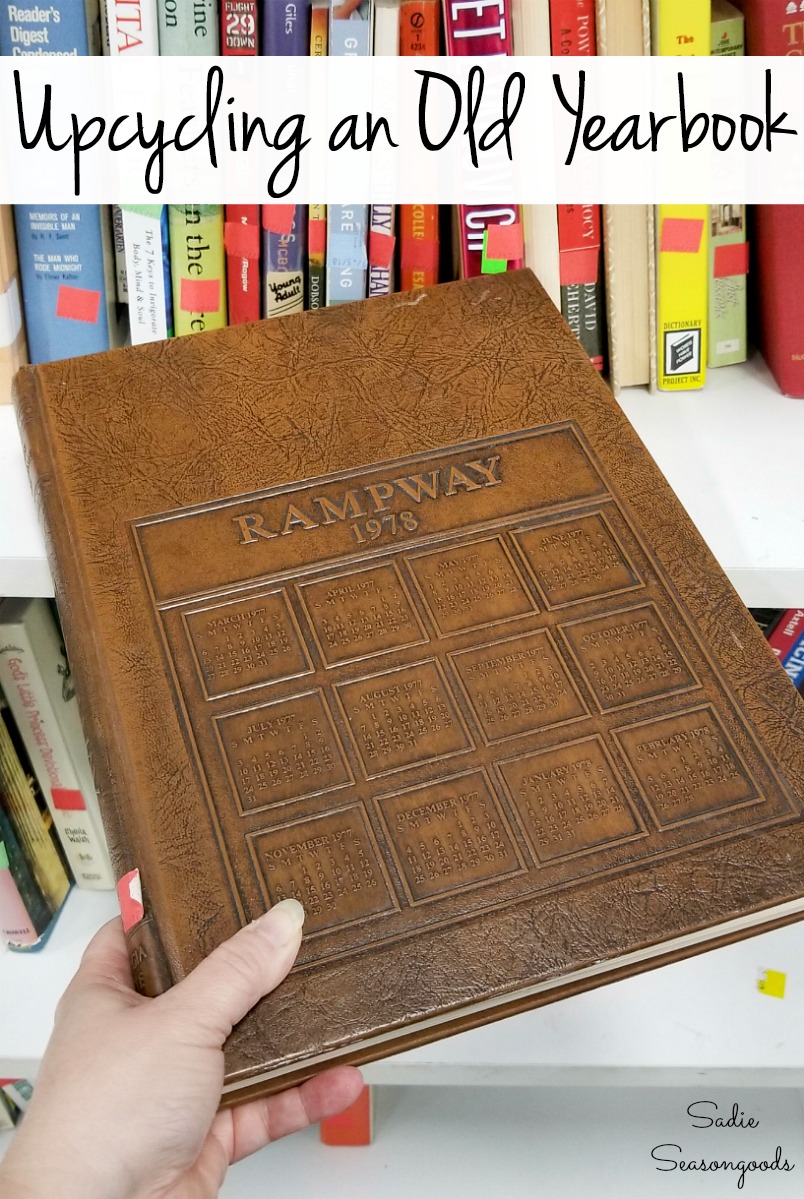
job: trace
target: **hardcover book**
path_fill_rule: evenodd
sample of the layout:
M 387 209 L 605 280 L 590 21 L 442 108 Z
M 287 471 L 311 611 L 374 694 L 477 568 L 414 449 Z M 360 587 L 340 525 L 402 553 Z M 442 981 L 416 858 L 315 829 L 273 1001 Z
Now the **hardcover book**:
M 233 1030 L 226 1047 L 225 1102 L 288 1085 L 333 1061 L 365 1062 L 795 918 L 804 913 L 804 707 L 772 651 L 582 349 L 530 272 L 521 270 L 21 371 L 15 384 L 19 418 L 49 536 L 52 568 L 117 875 L 143 902 L 128 930 L 134 977 L 151 994 L 177 981 L 225 938 L 286 895 L 306 907 L 306 933 L 294 971 Z
M 754 252 L 754 268 L 750 277 L 761 349 L 766 362 L 783 394 L 797 398 L 804 398 L 804 304 L 802 300 L 801 281 L 804 277 L 804 205 L 755 205 L 753 209 L 752 245 Z

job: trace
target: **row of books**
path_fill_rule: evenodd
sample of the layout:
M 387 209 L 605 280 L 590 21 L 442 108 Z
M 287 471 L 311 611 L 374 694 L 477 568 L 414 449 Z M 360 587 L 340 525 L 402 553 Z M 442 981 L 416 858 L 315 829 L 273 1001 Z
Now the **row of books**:
M 433 205 L 197 205 L 96 207 L 17 206 L 15 214 L 23 299 L 9 319 L 6 341 L 19 340 L 24 312 L 31 361 L 43 361 L 213 328 L 418 287 L 483 270 L 485 237 L 505 229 L 502 269 L 526 264 L 533 269 L 598 368 L 607 370 L 613 388 L 647 384 L 672 391 L 703 386 L 706 368 L 741 362 L 747 355 L 749 219 L 744 205 L 634 206 L 523 206 L 504 202 L 444 212 Z M 181 7 L 163 0 L 104 0 L 102 40 L 95 0 L 65 6 L 57 37 L 38 9 L 0 13 L 0 49 L 8 55 L 31 43 L 30 21 L 40 21 L 49 52 L 93 53 L 102 46 L 111 54 L 433 54 L 437 53 L 541 55 L 743 53 L 747 20 L 749 52 L 782 53 L 784 46 L 770 43 L 771 7 L 740 0 L 745 14 L 726 0 L 497 0 L 492 21 L 484 5 L 469 6 L 449 0 L 308 0 L 288 6 L 277 0 L 210 0 Z M 803 209 L 768 206 L 751 211 L 758 337 L 782 391 L 801 396 L 804 366 L 794 277 L 804 278 Z M 10 293 L 9 268 L 0 249 L 0 289 Z
M 47 599 L 6 599 L 0 602 L 0 940 L 14 950 L 39 949 L 46 941 L 73 884 L 89 889 L 112 889 L 114 882 L 85 740 L 55 608 Z

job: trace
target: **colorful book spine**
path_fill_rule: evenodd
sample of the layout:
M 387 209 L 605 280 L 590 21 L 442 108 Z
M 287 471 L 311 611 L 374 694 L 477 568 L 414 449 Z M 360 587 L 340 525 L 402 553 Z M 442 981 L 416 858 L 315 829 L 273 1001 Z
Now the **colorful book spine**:
M 783 662 L 795 646 L 804 631 L 804 608 L 784 609 L 774 622 L 772 627 L 766 635 L 769 644 L 774 653 Z
M 435 286 L 439 277 L 439 207 L 434 204 L 399 205 L 398 218 L 400 283 L 402 291 Z M 404 56 L 438 56 L 440 52 L 440 28 L 441 16 L 439 0 L 403 0 L 399 14 L 399 55 Z
M 316 310 L 325 306 L 326 290 L 326 245 L 327 221 L 326 204 L 311 204 L 308 209 L 307 292 L 307 305 L 310 310 Z M 309 52 L 311 57 L 324 57 L 328 56 L 329 34 L 329 0 L 313 0 L 311 11 Z
M 785 671 L 795 686 L 800 690 L 804 685 L 804 630 L 799 636 L 798 640 L 784 660 L 782 664 Z
M 115 883 L 106 845 L 99 806 L 61 637 L 46 600 L 7 599 L 0 607 L 0 683 L 51 815 L 65 855 L 78 886 L 89 889 L 110 889 Z
M 228 311 L 230 325 L 240 324 L 258 320 L 261 315 L 260 252 L 260 205 L 226 205 L 225 210 L 224 241 L 226 258 Z
M 3 3 L 0 7 L 0 54 L 4 56 L 82 56 L 99 54 L 101 50 L 99 0 L 48 0 L 48 3 Z
M 367 291 L 369 209 L 365 204 L 337 204 L 328 206 L 327 215 L 326 276 L 326 302 L 328 306 L 365 298 Z M 329 40 L 329 54 L 333 57 L 370 57 L 374 48 L 372 43 L 374 8 L 373 0 L 334 0 L 330 13 Z
M 220 54 L 220 42 L 217 6 L 217 0 L 157 0 L 159 25 L 159 47 L 161 55 L 186 56 L 213 56 Z
M 46 939 L 52 925 L 54 914 L 37 883 L 0 797 L 0 942 L 15 950 L 30 950 L 40 948 Z
M 101 16 L 104 53 L 113 56 L 126 56 L 159 55 L 157 0 L 101 0 Z
M 310 22 L 311 0 L 262 0 L 260 36 L 260 54 L 268 56 L 283 55 L 308 56 L 310 46 Z
M 284 227 L 285 217 L 276 215 L 284 212 L 284 206 L 263 205 L 262 210 L 262 225 L 263 316 L 269 318 L 304 311 L 305 257 L 306 231 L 308 214 L 307 205 L 290 206 L 288 227 Z
M 0 702 L 0 795 L 5 813 L 50 913 L 55 915 L 60 909 L 73 883 L 56 841 L 52 818 L 32 770 L 18 731 L 5 704 Z
M 606 337 L 605 318 L 605 292 L 602 269 L 602 217 L 600 205 L 591 204 L 564 204 L 558 206 L 559 270 L 562 314 L 583 346 L 597 370 L 604 370 Z M 551 52 L 553 56 L 595 56 L 596 48 L 594 0 L 550 0 Z
M 710 54 L 711 24 L 711 0 L 651 0 L 651 11 L 653 54 L 671 56 L 706 55 Z
M 804 10 L 801 6 L 801 0 L 734 0 L 735 4 L 744 13 L 745 23 L 746 51 L 751 56 L 801 56 L 804 52 Z
M 129 297 L 128 304 L 131 339 L 133 345 L 173 337 L 174 331 L 167 208 L 163 205 L 145 205 L 141 206 L 125 206 L 121 211 L 123 226 Z
M 221 52 L 223 56 L 254 56 L 258 54 L 259 41 L 258 0 L 221 0 Z
M 0 205 L 0 405 L 11 400 L 11 380 L 16 372 L 28 359 L 23 318 L 12 208 L 7 205 Z
M 444 19 L 446 51 L 449 56 L 510 56 L 513 52 L 511 12 L 511 0 L 496 0 L 493 5 L 481 2 L 468 5 L 461 0 L 444 0 Z M 460 205 L 458 211 L 458 242 L 460 250 L 461 272 L 464 278 L 481 275 L 485 232 L 490 224 L 510 225 L 519 223 L 519 212 L 516 204 L 502 203 L 492 203 L 485 205 Z M 509 262 L 509 269 L 521 267 L 524 263 L 520 259 Z
M 168 218 L 174 324 L 177 337 L 227 326 L 226 273 L 224 242 L 224 214 L 222 205 L 185 204 L 169 206 Z
M 368 297 L 376 297 L 389 294 L 395 290 L 395 273 L 394 269 L 397 210 L 393 203 L 373 203 L 370 207 L 368 253 Z M 398 0 L 375 0 L 375 10 L 373 52 L 376 57 L 397 57 L 399 53 L 400 31 L 400 16 Z

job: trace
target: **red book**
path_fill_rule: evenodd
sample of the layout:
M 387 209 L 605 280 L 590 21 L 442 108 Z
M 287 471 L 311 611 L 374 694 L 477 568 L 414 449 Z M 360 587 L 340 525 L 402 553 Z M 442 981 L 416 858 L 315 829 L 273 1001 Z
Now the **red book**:
M 258 55 L 258 0 L 221 0 L 220 10 L 221 16 L 221 53 L 226 56 L 237 56 Z
M 751 284 L 758 320 L 761 348 L 766 362 L 782 392 L 791 397 L 804 398 L 804 205 L 757 205 L 754 209 Z
M 733 0 L 737 7 L 743 12 L 745 20 L 746 52 L 753 56 L 783 56 L 804 54 L 804 12 L 799 3 L 792 5 L 786 0 Z
M 551 52 L 553 56 L 592 56 L 596 55 L 594 0 L 550 0 Z
M 444 23 L 447 54 L 451 56 L 510 56 L 513 51 L 511 16 L 511 0 L 480 0 L 469 7 L 461 0 L 444 0 Z M 482 251 L 485 229 L 492 224 L 514 224 L 519 222 L 519 213 L 516 204 L 490 203 L 485 205 L 459 206 L 461 267 L 463 277 L 473 277 L 481 274 Z M 520 268 L 524 262 L 520 259 L 507 263 L 510 269 Z
M 261 317 L 260 296 L 260 252 L 261 238 L 259 205 L 226 205 L 225 210 L 224 243 L 225 247 L 229 314 L 229 323 L 233 325 L 257 320 Z
M 804 608 L 785 610 L 780 617 L 767 637 L 768 642 L 776 656 L 783 661 L 795 646 L 804 629 Z
M 400 250 L 400 287 L 402 291 L 433 286 L 439 282 L 439 210 L 436 204 L 419 204 L 415 205 L 399 205 L 398 226 Z M 400 8 L 400 31 L 399 52 L 401 56 L 438 56 L 440 52 L 440 0 L 402 0 Z

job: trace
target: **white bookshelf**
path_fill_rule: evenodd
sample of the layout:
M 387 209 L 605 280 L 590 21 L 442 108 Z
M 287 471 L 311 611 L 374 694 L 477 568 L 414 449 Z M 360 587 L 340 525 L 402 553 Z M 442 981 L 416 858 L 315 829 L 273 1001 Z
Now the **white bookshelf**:
M 412 1150 L 417 1156 L 415 1191 L 419 1199 L 505 1195 L 623 1196 L 665 1196 L 670 1188 L 683 1197 L 732 1195 L 735 1176 L 660 1174 L 649 1158 L 652 1145 L 674 1140 L 695 1153 L 757 1155 L 760 1143 L 692 1135 L 685 1105 L 699 1096 L 761 1109 L 771 1157 L 780 1142 L 799 1169 L 773 1176 L 772 1195 L 799 1195 L 804 1162 L 800 1088 L 804 1090 L 804 924 L 781 929 L 370 1065 L 364 1071 L 379 1097 L 375 1144 L 365 1150 L 326 1150 L 311 1133 L 274 1146 L 233 1171 L 222 1193 L 228 1199 L 280 1189 L 320 1196 L 409 1196 Z M 712 373 L 705 392 L 667 396 L 632 388 L 621 397 L 622 406 L 742 598 L 751 607 L 788 607 L 804 603 L 804 478 L 790 459 L 789 447 L 804 444 L 804 402 L 781 397 L 758 356 L 745 366 Z M 0 1076 L 35 1076 L 49 1034 L 56 1004 L 92 932 L 116 910 L 114 895 L 74 892 L 45 951 L 34 956 L 0 952 Z M 0 404 L 0 595 L 50 595 L 52 586 L 12 409 Z M 788 976 L 784 1000 L 761 994 L 756 979 L 769 968 Z M 772 1193 L 767 1182 L 762 1177 L 753 1193 Z
M 804 401 L 781 397 L 759 355 L 745 366 L 712 371 L 703 392 L 649 395 L 644 389 L 628 389 L 621 397 L 622 406 L 744 602 L 750 607 L 794 607 L 804 602 L 804 476 L 789 449 L 804 444 Z M 53 595 L 43 542 L 29 488 L 12 406 L 0 403 L 0 595 Z

